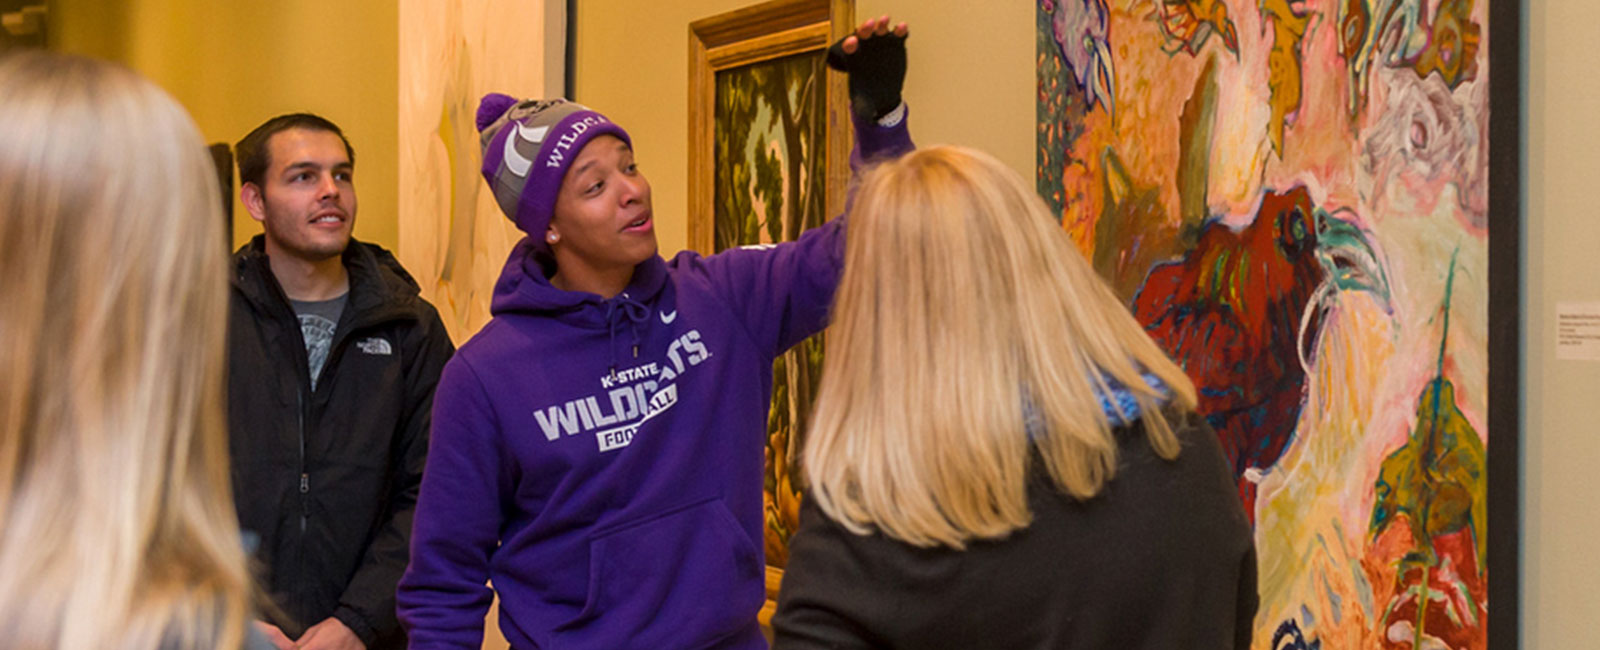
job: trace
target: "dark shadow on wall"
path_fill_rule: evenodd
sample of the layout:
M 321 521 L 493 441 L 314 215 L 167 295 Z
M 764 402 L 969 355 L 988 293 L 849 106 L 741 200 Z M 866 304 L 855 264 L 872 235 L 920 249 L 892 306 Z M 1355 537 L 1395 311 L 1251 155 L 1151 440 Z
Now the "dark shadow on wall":
M 130 20 L 130 3 L 93 0 L 24 0 L 26 4 L 46 5 L 45 25 L 46 37 L 44 46 L 52 50 L 88 56 L 112 61 L 125 62 L 129 54 Z M 0 0 L 1 4 L 18 0 Z
M 216 170 L 220 193 L 220 197 L 225 225 L 225 240 L 228 245 L 227 250 L 232 251 L 233 231 L 233 183 L 234 157 L 229 143 L 214 143 L 207 146 Z
M 46 4 L 40 0 L 0 0 L 0 54 L 15 49 L 44 47 L 48 30 L 46 24 Z

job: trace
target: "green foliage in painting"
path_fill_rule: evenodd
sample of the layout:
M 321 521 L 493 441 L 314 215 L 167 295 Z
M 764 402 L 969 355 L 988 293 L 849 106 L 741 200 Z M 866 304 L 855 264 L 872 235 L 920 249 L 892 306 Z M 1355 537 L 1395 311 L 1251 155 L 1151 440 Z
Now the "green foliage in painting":
M 1067 108 L 1077 102 L 1075 94 L 1063 92 L 1066 85 L 1073 83 L 1063 63 L 1063 59 L 1052 37 L 1051 14 L 1047 11 L 1036 11 L 1036 35 L 1038 99 L 1036 107 L 1036 121 L 1038 125 L 1036 164 L 1037 173 L 1036 188 L 1058 220 L 1065 210 L 1066 200 L 1061 183 L 1069 154 L 1068 146 L 1082 128 Z
M 781 58 L 718 73 L 716 81 L 714 156 L 715 249 L 795 240 L 800 233 L 825 221 L 825 174 L 823 169 L 826 129 L 823 55 L 816 53 Z
M 719 72 L 716 81 L 714 152 L 714 246 L 717 251 L 740 246 L 791 241 L 826 220 L 826 106 L 825 69 L 821 52 L 786 57 Z M 775 361 L 772 402 L 768 420 L 765 483 L 766 554 L 770 565 L 786 565 L 788 539 L 798 525 L 799 494 L 793 474 L 800 433 L 804 431 L 820 375 L 823 349 L 820 335 L 803 342 Z

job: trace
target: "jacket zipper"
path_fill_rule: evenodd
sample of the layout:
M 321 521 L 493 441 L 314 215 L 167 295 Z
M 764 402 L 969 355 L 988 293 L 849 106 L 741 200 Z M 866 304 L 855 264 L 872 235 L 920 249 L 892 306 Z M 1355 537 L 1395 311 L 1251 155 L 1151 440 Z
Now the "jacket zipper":
M 308 395 L 315 395 L 309 381 L 309 366 L 307 366 L 306 381 L 297 392 L 298 417 L 299 467 L 300 471 L 298 488 L 301 502 L 300 530 L 303 536 L 308 528 L 310 489 L 309 474 L 307 462 L 306 401 Z M 337 330 L 330 344 L 327 358 L 322 369 L 322 374 L 331 375 L 341 356 L 344 345 L 351 332 L 374 325 L 365 321 L 357 322 L 352 319 L 350 327 L 344 330 Z M 304 351 L 300 350 L 301 355 L 304 359 Z M 347 302 L 346 310 L 350 308 Z
M 302 536 L 307 532 L 309 517 L 309 494 L 310 486 L 307 462 L 306 417 L 306 397 L 311 391 L 309 380 L 309 366 L 301 365 L 307 369 L 306 379 L 297 392 L 297 421 L 299 452 L 299 479 L 298 490 L 300 495 L 301 511 L 299 526 Z M 323 370 L 326 375 L 331 372 L 343 343 L 353 331 L 375 326 L 396 319 L 387 310 L 375 314 L 369 313 L 359 322 L 352 318 L 350 328 L 335 332 L 334 340 L 330 342 L 329 356 Z M 273 279 L 272 285 L 283 306 L 289 308 L 290 324 L 298 330 L 298 317 L 294 315 L 288 299 Z M 303 346 L 296 350 L 302 360 L 306 360 Z M 352 306 L 347 302 L 346 310 Z
M 306 397 L 311 391 L 309 381 L 309 366 L 302 364 L 307 370 L 305 381 L 297 392 L 297 420 L 299 451 L 299 479 L 298 488 L 301 504 L 300 529 L 303 539 L 308 527 L 309 513 L 309 475 L 307 463 L 306 418 Z M 276 302 L 288 310 L 290 326 L 298 332 L 298 318 L 293 311 L 288 298 L 271 274 L 264 258 L 258 265 L 270 296 L 260 296 L 246 287 L 242 266 L 237 278 L 240 289 L 251 302 L 267 309 L 273 295 L 277 298 Z M 358 323 L 353 317 L 351 326 L 347 331 L 335 333 L 334 339 L 330 344 L 328 364 L 322 369 L 329 374 L 334 364 L 336 352 L 350 332 L 398 319 L 398 316 L 387 310 L 361 315 L 366 317 Z M 305 361 L 305 351 L 302 346 L 294 351 Z M 352 305 L 347 302 L 346 309 L 351 309 Z
M 307 529 L 309 513 L 309 477 L 306 462 L 306 445 L 304 391 L 298 391 L 297 396 L 297 414 L 299 441 L 299 467 L 300 471 L 299 484 L 300 501 L 302 508 L 300 520 L 300 531 L 303 535 Z

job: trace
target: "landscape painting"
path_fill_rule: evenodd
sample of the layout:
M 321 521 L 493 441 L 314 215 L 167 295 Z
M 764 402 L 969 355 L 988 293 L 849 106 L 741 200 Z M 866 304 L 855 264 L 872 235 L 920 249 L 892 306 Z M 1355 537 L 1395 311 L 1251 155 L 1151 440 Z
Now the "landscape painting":
M 717 72 L 714 125 L 714 250 L 795 240 L 804 231 L 826 221 L 826 70 L 822 51 L 787 56 Z M 824 338 L 817 334 L 781 356 L 774 364 L 773 397 L 768 419 L 765 484 L 765 551 L 768 565 L 781 568 L 786 564 L 788 540 L 797 527 L 800 496 L 795 461 L 820 376 Z

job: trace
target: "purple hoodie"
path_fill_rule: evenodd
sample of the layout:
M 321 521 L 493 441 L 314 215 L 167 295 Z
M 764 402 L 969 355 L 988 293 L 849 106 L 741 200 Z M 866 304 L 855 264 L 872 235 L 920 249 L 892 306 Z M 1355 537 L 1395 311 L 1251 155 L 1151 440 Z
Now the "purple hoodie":
M 491 321 L 460 349 L 445 368 L 435 395 L 431 444 L 412 536 L 411 562 L 399 586 L 398 611 L 415 648 L 479 648 L 492 588 L 500 595 L 500 627 L 513 648 L 766 648 L 755 617 L 764 600 L 762 481 L 764 440 L 775 356 L 824 327 L 842 262 L 844 224 L 837 218 L 790 243 L 730 250 L 708 257 L 685 251 L 667 263 L 656 255 L 638 266 L 626 291 L 612 299 L 554 288 L 531 257 L 527 238 L 514 249 L 494 290 Z M 912 148 L 904 120 L 892 127 L 856 122 L 859 155 L 896 156 Z

